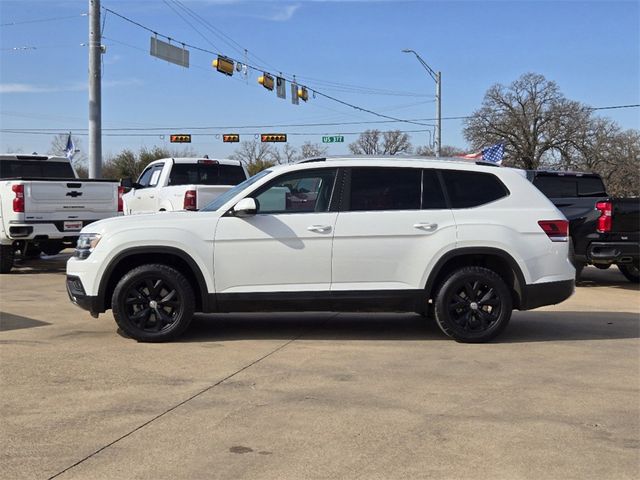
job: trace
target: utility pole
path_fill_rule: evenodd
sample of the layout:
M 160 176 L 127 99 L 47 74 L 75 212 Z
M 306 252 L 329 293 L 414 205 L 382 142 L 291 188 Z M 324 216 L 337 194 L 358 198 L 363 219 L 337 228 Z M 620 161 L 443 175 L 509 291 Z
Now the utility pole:
M 100 0 L 89 0 L 89 76 L 88 80 L 89 98 L 89 178 L 100 178 L 102 167 L 101 128 L 101 56 L 103 52 L 101 41 L 100 20 Z
M 413 53 L 424 68 L 425 68 L 436 84 L 436 122 L 435 143 L 436 157 L 440 157 L 441 153 L 441 71 L 436 72 L 422 59 L 418 53 L 410 49 L 403 49 L 402 53 Z

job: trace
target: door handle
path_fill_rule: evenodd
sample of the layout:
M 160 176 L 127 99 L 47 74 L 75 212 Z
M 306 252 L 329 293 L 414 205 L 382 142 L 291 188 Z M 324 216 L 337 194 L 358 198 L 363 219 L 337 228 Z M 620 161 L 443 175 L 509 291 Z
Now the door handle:
M 433 232 L 437 229 L 438 225 L 437 223 L 424 223 L 420 222 L 422 223 L 417 223 L 413 225 L 413 227 L 419 229 L 423 230 L 427 232 Z
M 307 227 L 308 232 L 309 231 L 320 233 L 325 233 L 330 232 L 332 227 L 328 225 L 314 225 Z

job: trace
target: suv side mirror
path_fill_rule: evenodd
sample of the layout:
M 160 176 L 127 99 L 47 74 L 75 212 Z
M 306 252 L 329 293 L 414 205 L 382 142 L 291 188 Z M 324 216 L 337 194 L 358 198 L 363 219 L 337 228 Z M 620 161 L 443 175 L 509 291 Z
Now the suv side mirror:
M 256 200 L 253 198 L 248 197 L 241 200 L 233 207 L 232 211 L 236 217 L 243 218 L 251 216 L 256 215 L 258 208 Z
M 125 188 L 125 189 L 129 189 L 133 188 L 134 183 L 131 177 L 121 178 L 121 186 Z

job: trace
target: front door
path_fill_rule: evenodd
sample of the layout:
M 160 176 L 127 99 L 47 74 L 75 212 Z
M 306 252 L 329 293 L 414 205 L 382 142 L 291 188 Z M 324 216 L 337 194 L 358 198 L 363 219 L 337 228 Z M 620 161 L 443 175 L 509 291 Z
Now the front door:
M 259 292 L 300 292 L 329 291 L 331 279 L 331 258 L 332 242 L 337 213 L 329 210 L 337 169 L 327 168 L 299 171 L 283 174 L 251 194 L 258 204 L 257 215 L 241 218 L 227 214 L 220 219 L 216 227 L 214 251 L 214 272 L 216 294 L 224 294 Z

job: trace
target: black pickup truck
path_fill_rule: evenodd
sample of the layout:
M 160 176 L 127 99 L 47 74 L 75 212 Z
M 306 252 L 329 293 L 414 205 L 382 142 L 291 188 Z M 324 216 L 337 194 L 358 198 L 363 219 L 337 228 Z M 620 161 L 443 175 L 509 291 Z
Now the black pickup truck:
M 573 260 L 578 277 L 585 265 L 591 264 L 603 270 L 615 264 L 629 281 L 637 283 L 640 281 L 639 270 L 640 246 L 640 198 L 612 198 L 608 196 L 600 175 L 589 173 L 531 170 L 526 173 L 530 181 L 555 204 L 570 222 L 569 231 L 572 242 Z

